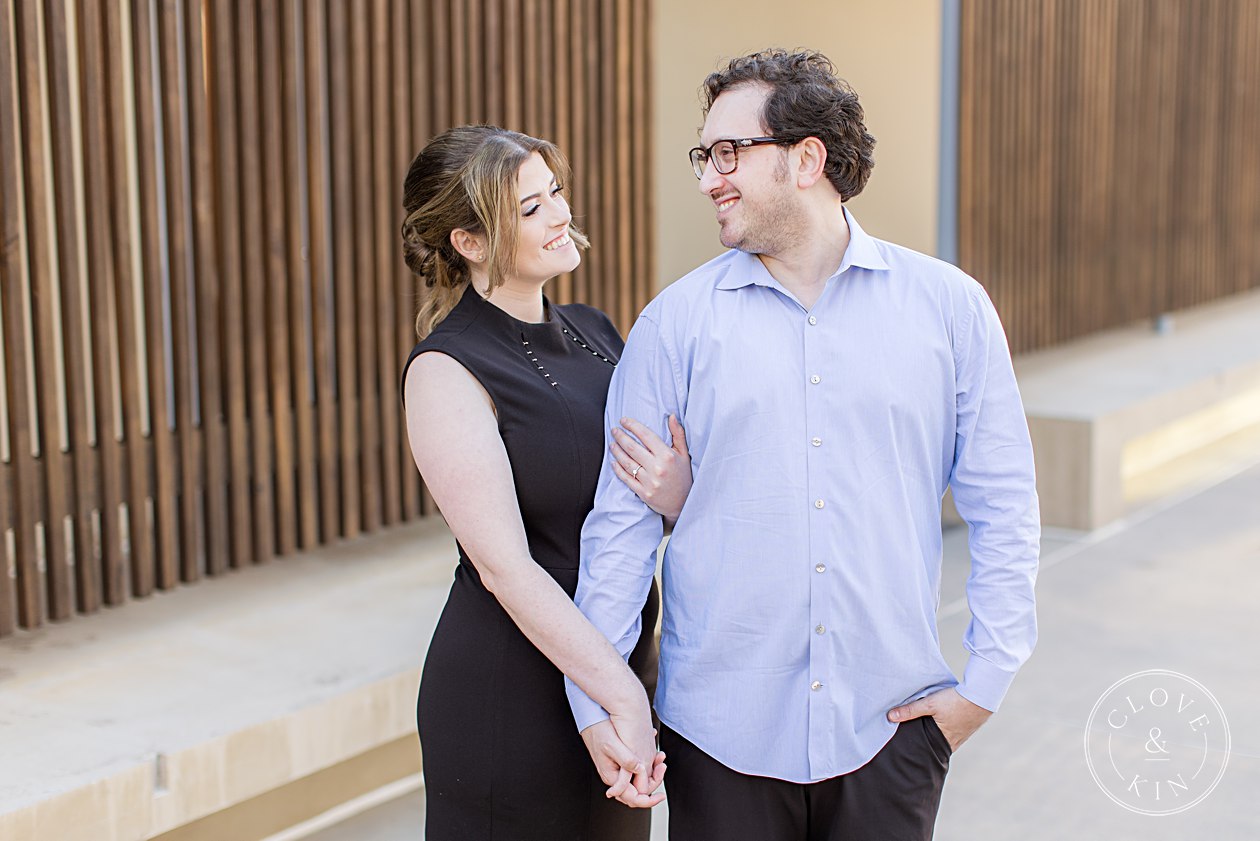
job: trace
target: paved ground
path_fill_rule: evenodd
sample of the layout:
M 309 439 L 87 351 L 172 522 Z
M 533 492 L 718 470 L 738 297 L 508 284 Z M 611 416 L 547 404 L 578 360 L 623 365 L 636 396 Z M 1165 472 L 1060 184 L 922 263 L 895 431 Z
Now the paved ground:
M 1189 488 L 1149 504 L 1118 524 L 1095 533 L 1047 533 L 1038 587 L 1041 636 L 1037 651 L 1018 678 L 1001 712 L 955 756 L 938 821 L 938 841 L 1039 841 L 1053 839 L 1251 841 L 1260 837 L 1256 790 L 1260 788 L 1260 674 L 1256 666 L 1260 631 L 1260 437 L 1252 432 L 1172 465 L 1151 479 L 1152 485 L 1192 483 Z M 1086 721 L 1099 696 L 1120 678 L 1146 669 L 1166 669 L 1190 675 L 1214 694 L 1228 718 L 1233 746 L 1222 782 L 1202 802 L 1179 814 L 1155 817 L 1129 812 L 1105 797 L 1090 775 L 1083 752 Z M 310 837 L 320 841 L 398 841 L 422 838 L 423 794 L 416 792 Z M 967 570 L 966 530 L 954 529 L 946 534 L 945 581 L 939 625 L 944 646 L 957 670 L 965 661 L 959 640 L 970 617 L 961 598 Z M 665 808 L 658 808 L 656 840 L 664 839 Z

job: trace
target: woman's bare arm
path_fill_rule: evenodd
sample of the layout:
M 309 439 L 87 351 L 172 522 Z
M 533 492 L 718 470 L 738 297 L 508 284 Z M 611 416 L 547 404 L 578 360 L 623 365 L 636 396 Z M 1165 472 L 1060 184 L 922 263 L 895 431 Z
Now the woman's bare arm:
M 609 641 L 592 626 L 556 582 L 531 557 L 520 514 L 509 460 L 497 427 L 492 402 L 482 386 L 461 364 L 445 354 L 433 352 L 420 355 L 410 364 L 405 383 L 407 429 L 413 457 L 449 527 L 469 555 L 482 580 L 523 633 L 555 665 L 609 712 L 624 742 L 655 744 L 651 733 L 627 733 L 621 728 L 636 729 L 632 722 L 650 721 L 647 699 L 641 684 Z M 618 761 L 629 771 L 641 761 L 629 748 Z

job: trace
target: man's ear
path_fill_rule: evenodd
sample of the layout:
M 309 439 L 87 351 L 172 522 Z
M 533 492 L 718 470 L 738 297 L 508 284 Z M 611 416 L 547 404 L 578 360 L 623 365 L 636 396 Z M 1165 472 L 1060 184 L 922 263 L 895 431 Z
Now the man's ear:
M 487 249 L 484 236 L 472 233 L 463 229 L 453 229 L 450 235 L 450 241 L 455 250 L 471 263 L 479 264 L 485 261 Z
M 827 158 L 827 150 L 823 143 L 817 137 L 808 137 L 796 145 L 797 160 L 796 175 L 799 188 L 808 189 L 825 176 L 824 168 Z

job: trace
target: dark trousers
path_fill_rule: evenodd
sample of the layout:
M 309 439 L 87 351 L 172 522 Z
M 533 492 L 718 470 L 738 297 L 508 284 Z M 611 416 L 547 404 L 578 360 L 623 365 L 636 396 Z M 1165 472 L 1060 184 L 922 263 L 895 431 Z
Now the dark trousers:
M 669 841 L 930 841 L 949 763 L 950 747 L 931 716 L 900 723 L 892 739 L 869 763 L 848 774 L 815 783 L 804 784 L 738 773 L 719 763 L 667 726 L 661 726 L 661 747 L 667 756 L 668 770 L 665 783 L 669 803 Z

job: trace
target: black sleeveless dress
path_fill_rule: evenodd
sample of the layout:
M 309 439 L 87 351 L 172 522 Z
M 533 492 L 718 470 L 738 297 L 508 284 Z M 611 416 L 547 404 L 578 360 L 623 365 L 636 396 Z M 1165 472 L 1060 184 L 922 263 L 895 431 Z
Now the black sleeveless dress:
M 434 841 L 647 841 L 651 815 L 609 799 L 574 723 L 564 689 L 562 673 L 532 645 L 484 585 L 462 546 L 454 581 L 426 657 L 419 694 L 418 717 L 426 792 L 426 839 Z M 548 306 L 550 320 L 536 324 L 516 320 L 469 288 L 453 311 L 412 351 L 402 373 L 421 352 L 441 352 L 455 359 L 479 380 L 496 406 L 499 430 L 511 463 L 515 487 L 532 556 L 572 598 L 578 581 L 580 530 L 593 504 L 598 475 L 604 458 L 603 413 L 610 376 L 624 344 L 611 322 L 599 310 L 583 305 Z M 629 662 L 650 689 L 656 681 L 655 640 L 651 632 L 643 634 Z M 660 598 L 654 583 L 643 617 L 643 628 L 654 629 Z

